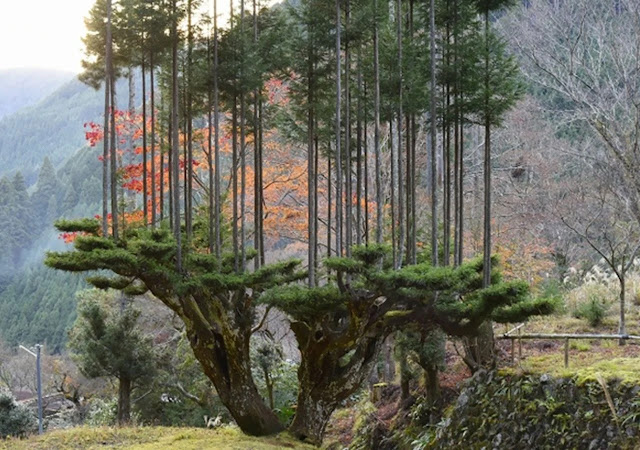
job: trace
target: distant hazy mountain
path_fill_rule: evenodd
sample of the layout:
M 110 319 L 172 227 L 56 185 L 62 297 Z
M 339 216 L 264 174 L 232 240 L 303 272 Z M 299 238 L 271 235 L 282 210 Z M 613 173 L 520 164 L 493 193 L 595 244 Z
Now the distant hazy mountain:
M 28 185 L 33 184 L 38 169 L 46 155 L 57 169 L 80 148 L 85 146 L 84 122 L 101 121 L 104 107 L 104 95 L 101 90 L 96 91 L 73 78 L 41 101 L 0 119 L 0 176 L 20 170 L 24 175 Z M 122 80 L 115 85 L 120 105 L 128 100 L 126 80 Z
M 4 70 L 0 70 L 0 118 L 13 113 L 20 109 L 34 104 L 46 97 L 66 82 L 74 78 L 74 74 L 70 72 L 41 69 L 8 69 Z

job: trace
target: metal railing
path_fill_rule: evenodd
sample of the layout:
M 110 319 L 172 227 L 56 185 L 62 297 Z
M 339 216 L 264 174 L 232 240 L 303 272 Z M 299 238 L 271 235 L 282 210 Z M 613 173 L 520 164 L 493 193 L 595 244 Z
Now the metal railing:
M 518 341 L 518 349 L 519 359 L 522 359 L 522 339 L 535 340 L 564 340 L 564 365 L 566 369 L 569 364 L 569 341 L 573 339 L 576 340 L 584 340 L 595 339 L 593 340 L 609 339 L 622 341 L 629 340 L 640 340 L 640 336 L 634 335 L 609 334 L 587 333 L 583 334 L 561 333 L 531 333 L 523 334 L 522 329 L 525 324 L 521 323 L 515 327 L 500 336 L 497 336 L 498 339 L 507 339 L 511 340 L 511 363 L 515 364 L 515 342 Z

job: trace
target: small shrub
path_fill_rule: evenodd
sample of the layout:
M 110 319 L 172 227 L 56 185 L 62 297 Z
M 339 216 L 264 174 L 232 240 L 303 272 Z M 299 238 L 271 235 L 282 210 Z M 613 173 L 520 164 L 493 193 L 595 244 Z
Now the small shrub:
M 585 319 L 591 327 L 598 327 L 602 322 L 607 312 L 607 306 L 597 298 L 591 297 L 588 301 L 579 305 L 575 312 L 575 316 L 578 318 Z
M 0 439 L 4 439 L 8 437 L 24 437 L 35 428 L 35 418 L 27 408 L 16 404 L 14 399 L 11 395 L 4 393 L 0 393 Z
M 115 425 L 117 416 L 117 399 L 113 398 L 113 399 L 104 400 L 99 398 L 94 398 L 91 402 L 86 424 L 92 426 L 111 426 Z

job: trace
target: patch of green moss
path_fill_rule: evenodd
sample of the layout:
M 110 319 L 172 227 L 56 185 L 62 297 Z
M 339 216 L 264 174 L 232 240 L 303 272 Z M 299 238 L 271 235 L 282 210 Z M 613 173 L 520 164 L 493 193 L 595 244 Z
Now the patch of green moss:
M 45 449 L 49 450 L 118 448 L 136 450 L 166 449 L 187 450 L 213 449 L 232 450 L 240 450 L 249 449 L 262 450 L 297 449 L 301 450 L 316 448 L 309 445 L 302 444 L 293 437 L 285 433 L 274 436 L 262 437 L 254 437 L 245 435 L 236 427 L 227 426 L 216 430 L 209 430 L 201 428 L 139 427 L 126 428 L 90 427 L 79 427 L 66 430 L 59 430 L 46 433 L 42 436 L 36 436 L 23 440 L 0 441 L 0 449 L 14 449 L 18 450 Z

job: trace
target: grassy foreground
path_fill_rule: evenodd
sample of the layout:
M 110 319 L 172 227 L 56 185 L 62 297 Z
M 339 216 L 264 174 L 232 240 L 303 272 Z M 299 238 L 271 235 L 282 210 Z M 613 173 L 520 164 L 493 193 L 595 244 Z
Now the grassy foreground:
M 260 438 L 248 436 L 235 427 L 226 427 L 216 430 L 209 430 L 201 428 L 142 427 L 120 428 L 97 427 L 79 427 L 66 430 L 58 430 L 46 433 L 42 436 L 35 436 L 25 440 L 18 440 L 0 441 L 0 449 L 45 449 L 49 450 L 62 449 L 96 449 L 113 448 L 142 450 L 161 449 L 194 450 L 207 449 L 256 450 L 297 449 L 312 449 L 316 447 L 303 444 L 286 434 Z

